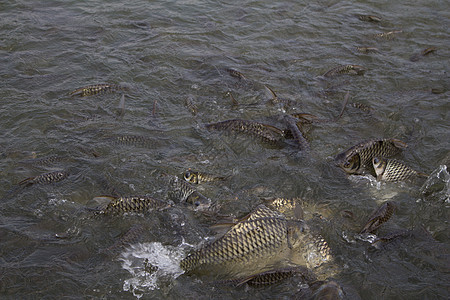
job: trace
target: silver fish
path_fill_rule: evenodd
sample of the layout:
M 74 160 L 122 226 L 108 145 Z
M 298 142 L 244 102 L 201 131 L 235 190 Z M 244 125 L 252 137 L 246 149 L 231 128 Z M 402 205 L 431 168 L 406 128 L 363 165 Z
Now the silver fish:
M 93 198 L 98 201 L 99 199 L 104 200 L 104 199 L 109 200 L 105 207 L 100 209 L 96 214 L 113 215 L 121 214 L 127 212 L 146 212 L 152 210 L 165 208 L 169 206 L 166 202 L 147 196 L 140 196 L 120 197 L 100 196 L 100 197 Z
M 193 205 L 195 210 L 204 211 L 211 209 L 212 201 L 200 193 L 187 182 L 183 179 L 181 179 L 175 176 L 170 176 L 169 184 L 168 197 L 175 202 L 183 203 L 185 202 Z
M 183 175 L 183 177 L 187 182 L 195 184 L 225 180 L 226 178 L 227 177 L 219 176 L 215 175 L 201 172 L 188 170 Z

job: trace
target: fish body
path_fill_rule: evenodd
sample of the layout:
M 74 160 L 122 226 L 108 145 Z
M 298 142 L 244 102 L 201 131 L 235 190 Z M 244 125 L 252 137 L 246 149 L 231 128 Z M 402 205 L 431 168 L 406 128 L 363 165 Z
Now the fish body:
M 138 243 L 141 239 L 145 229 L 143 225 L 137 224 L 139 225 L 135 225 L 131 228 L 124 234 L 112 245 L 106 249 L 105 248 L 102 252 L 105 254 L 112 256 L 116 256 L 125 248 L 130 245 L 134 243 Z
M 152 210 L 164 208 L 168 206 L 166 202 L 147 196 L 141 196 L 119 197 L 110 197 L 106 196 L 105 198 L 109 198 L 110 202 L 102 209 L 95 214 L 113 215 L 122 214 L 128 212 L 146 212 Z
M 394 182 L 399 181 L 403 181 L 411 178 L 414 176 L 429 176 L 425 174 L 414 170 L 409 167 L 403 163 L 399 161 L 392 159 L 386 159 L 378 157 L 374 157 L 372 160 L 374 170 L 377 176 L 377 180 L 382 181 Z
M 351 106 L 360 110 L 367 113 L 374 110 L 374 109 L 369 106 L 359 102 L 354 102 L 350 103 L 350 105 Z
M 345 296 L 343 291 L 340 285 L 334 281 L 330 281 L 324 283 L 316 290 L 311 299 L 318 300 L 335 300 L 344 299 Z
M 362 75 L 365 73 L 366 69 L 363 67 L 359 65 L 347 64 L 349 65 L 341 65 L 334 68 L 330 70 L 323 74 L 324 77 L 330 77 L 338 75 Z
M 434 52 L 438 49 L 436 47 L 432 46 L 433 47 L 429 47 L 423 50 L 418 54 L 415 54 L 410 57 L 410 60 L 414 62 L 419 60 L 424 56 L 429 55 L 429 54 Z
M 211 207 L 211 200 L 200 193 L 191 185 L 183 179 L 181 179 L 175 176 L 171 176 L 169 183 L 169 188 L 168 195 L 169 199 L 171 199 L 176 202 L 183 203 L 185 202 L 193 205 L 194 209 L 202 211 L 207 210 Z
M 225 180 L 226 178 L 227 177 L 218 176 L 211 174 L 195 171 L 188 170 L 188 171 L 183 174 L 183 177 L 187 182 L 195 184 L 218 181 Z
M 186 106 L 193 116 L 197 115 L 198 111 L 198 108 L 194 101 L 193 97 L 187 97 L 185 101 L 185 104 Z
M 99 84 L 86 86 L 81 88 L 77 89 L 69 94 L 69 95 L 73 97 L 76 96 L 83 97 L 90 96 L 102 93 L 112 92 L 116 92 L 118 91 L 127 89 L 125 87 L 113 84 L 108 84 L 104 83 L 106 84 Z
M 263 286 L 275 284 L 279 282 L 283 281 L 296 275 L 301 275 L 302 279 L 302 282 L 311 282 L 315 281 L 315 276 L 306 268 L 301 266 L 292 267 L 282 268 L 271 270 L 246 277 L 247 278 L 233 280 L 234 284 L 235 282 L 237 287 L 245 283 L 252 286 Z
M 253 121 L 238 119 L 229 120 L 215 123 L 207 124 L 206 127 L 207 129 L 222 130 L 241 133 L 245 133 L 260 138 L 264 141 L 270 144 L 276 144 L 282 141 L 284 137 L 284 132 L 281 130 L 273 126 Z
M 356 49 L 358 52 L 366 54 L 371 53 L 379 53 L 379 49 L 374 47 L 357 47 Z
M 243 263 L 247 262 L 251 259 L 259 258 L 273 251 L 287 241 L 287 220 L 279 213 L 270 210 L 266 207 L 260 204 L 253 214 L 248 215 L 244 220 L 236 224 L 226 233 L 220 238 L 205 246 L 183 259 L 180 264 L 181 268 L 187 272 L 198 268 L 210 266 L 219 266 L 228 263 Z
M 371 140 L 360 143 L 338 154 L 335 158 L 336 164 L 349 174 L 362 174 L 367 170 L 371 172 L 373 171 L 372 161 L 373 157 L 378 156 L 385 157 L 389 157 L 397 154 L 407 147 L 407 144 L 397 139 L 390 138 L 392 139 Z
M 233 77 L 240 79 L 245 79 L 245 76 L 240 72 L 236 70 L 229 68 L 225 70 Z
M 149 147 L 154 144 L 155 140 L 148 137 L 136 135 L 120 135 L 122 136 L 118 136 L 111 138 L 111 141 L 116 144 L 122 145 L 133 146 Z
M 360 232 L 360 234 L 363 234 L 372 233 L 377 229 L 384 223 L 388 221 L 392 216 L 394 212 L 396 207 L 394 203 L 389 201 L 384 203 L 378 208 L 378 209 L 374 211 Z
M 359 20 L 367 22 L 373 22 L 377 23 L 382 21 L 381 17 L 376 16 L 372 15 L 368 15 L 360 14 L 358 15 L 357 15 Z
M 386 40 L 390 40 L 394 39 L 397 34 L 402 33 L 402 30 L 397 30 L 393 31 L 387 32 L 376 34 L 374 36 L 375 38 L 386 39 Z
M 319 265 L 325 260 L 329 258 L 329 249 L 327 244 L 320 236 L 312 235 L 307 225 L 302 221 L 291 221 L 286 219 L 283 214 L 272 210 L 263 205 L 259 205 L 255 210 L 237 223 L 227 232 L 220 238 L 205 246 L 191 254 L 182 260 L 180 264 L 181 268 L 187 272 L 204 268 L 220 269 L 235 265 L 253 267 L 255 261 L 268 263 L 268 260 L 287 251 L 292 254 L 288 257 L 293 259 L 295 264 L 303 265 L 309 268 Z
M 53 171 L 55 172 L 51 172 L 43 174 L 33 177 L 27 178 L 18 183 L 20 184 L 18 185 L 23 185 L 28 186 L 34 184 L 49 184 L 61 181 L 68 177 L 69 173 L 65 171 Z

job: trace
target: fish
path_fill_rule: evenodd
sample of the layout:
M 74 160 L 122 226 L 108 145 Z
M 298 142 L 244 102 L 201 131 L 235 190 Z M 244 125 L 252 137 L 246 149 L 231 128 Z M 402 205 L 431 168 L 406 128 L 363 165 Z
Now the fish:
M 285 216 L 289 215 L 293 213 L 294 218 L 299 220 L 304 218 L 303 217 L 303 210 L 300 204 L 303 201 L 299 198 L 274 198 L 276 199 L 271 199 L 268 203 L 269 208 L 271 208 L 285 215 Z
M 371 53 L 379 53 L 379 49 L 375 47 L 366 47 L 360 46 L 362 47 L 356 47 L 356 49 L 358 52 L 366 54 Z
M 233 77 L 240 79 L 246 79 L 246 77 L 240 72 L 236 70 L 229 68 L 225 70 Z
M 378 181 L 385 181 L 390 182 L 403 181 L 411 178 L 414 176 L 421 176 L 426 177 L 429 175 L 414 170 L 409 167 L 403 163 L 397 160 L 391 159 L 386 159 L 379 157 L 374 157 L 372 160 L 373 165 Z
M 351 106 L 355 108 L 360 109 L 362 111 L 367 113 L 374 110 L 373 108 L 365 104 L 358 102 L 354 102 L 350 103 L 350 105 Z
M 187 182 L 183 179 L 181 179 L 175 176 L 170 176 L 169 182 L 169 186 L 168 197 L 175 202 L 192 204 L 195 210 L 202 211 L 209 210 L 212 206 L 211 200 L 200 193 Z
M 272 144 L 278 144 L 282 142 L 284 138 L 284 131 L 280 129 L 270 125 L 261 123 L 254 121 L 245 120 L 239 119 L 233 119 L 215 123 L 206 124 L 206 128 L 209 130 L 224 130 L 232 132 L 243 133 L 251 135 L 259 138 L 265 142 Z
M 28 186 L 35 184 L 49 184 L 61 181 L 65 179 L 70 175 L 67 171 L 55 171 L 53 172 L 45 173 L 34 177 L 30 177 L 23 180 L 18 183 L 19 185 Z
M 267 96 L 270 97 L 272 104 L 282 103 L 285 107 L 290 107 L 295 105 L 296 103 L 295 101 L 288 99 L 283 98 L 279 98 L 275 92 L 270 88 L 266 85 L 264 85 L 266 93 Z
M 345 295 L 341 287 L 337 282 L 333 281 L 329 281 L 324 283 L 316 290 L 311 299 L 318 300 L 333 300 L 344 299 Z
M 97 215 L 115 215 L 122 214 L 128 212 L 147 212 L 153 210 L 167 208 L 169 204 L 161 200 L 146 196 L 113 197 L 109 196 L 100 196 L 93 199 L 97 201 L 104 200 L 109 200 L 109 202 L 98 209 L 95 213 Z
M 381 22 L 382 18 L 377 16 L 371 15 L 358 14 L 357 16 L 359 20 L 367 22 L 373 22 L 377 23 Z
M 386 40 L 390 40 L 394 39 L 397 34 L 402 33 L 402 30 L 394 30 L 396 31 L 392 31 L 380 33 L 374 35 L 375 38 L 386 39 Z
M 417 61 L 422 58 L 422 57 L 430 54 L 431 53 L 435 52 L 437 49 L 437 47 L 431 46 L 433 47 L 429 47 L 421 51 L 420 53 L 412 55 L 409 60 L 414 62 Z
M 133 146 L 150 147 L 154 145 L 155 141 L 155 140 L 149 137 L 142 136 L 138 135 L 123 135 L 119 136 L 116 136 L 108 139 L 111 141 L 115 144 L 131 146 Z
M 362 174 L 367 171 L 374 173 L 372 162 L 374 156 L 390 157 L 401 152 L 403 149 L 407 148 L 407 144 L 397 139 L 391 138 L 389 139 L 371 140 L 360 143 L 338 154 L 335 158 L 336 165 L 343 169 L 347 174 Z
M 295 119 L 291 116 L 287 114 L 284 118 L 284 120 L 287 126 L 287 130 L 289 131 L 293 138 L 296 143 L 297 147 L 301 150 L 305 151 L 309 151 L 309 144 L 307 140 L 304 137 L 299 128 L 298 124 Z
M 383 224 L 389 220 L 392 216 L 396 208 L 396 206 L 393 202 L 389 201 L 388 201 L 384 203 L 372 213 L 368 220 L 360 232 L 360 234 L 365 234 L 372 233 L 376 230 Z
M 238 106 L 239 104 L 238 102 L 234 97 L 230 91 L 229 91 L 225 94 L 230 96 L 230 100 L 231 100 L 233 106 Z
M 206 266 L 219 266 L 223 264 L 245 262 L 253 258 L 259 258 L 273 251 L 287 241 L 287 231 L 288 233 L 287 221 L 282 214 L 272 211 L 263 205 L 259 205 L 255 211 L 236 224 L 220 238 L 189 255 L 180 262 L 180 267 L 186 272 Z
M 183 175 L 183 177 L 187 182 L 195 184 L 225 180 L 226 178 L 227 177 L 213 175 L 211 174 L 195 171 L 187 170 Z
M 272 270 L 266 271 L 243 278 L 234 279 L 222 281 L 221 283 L 230 283 L 236 286 L 240 286 L 246 284 L 253 286 L 263 286 L 275 284 L 297 275 L 301 275 L 301 282 L 305 282 L 307 283 L 315 281 L 316 279 L 313 273 L 305 267 L 301 266 L 296 266 L 294 267 L 279 268 Z
M 261 204 L 256 209 L 233 226 L 221 237 L 197 250 L 186 257 L 180 262 L 180 266 L 186 273 L 205 268 L 211 268 L 215 269 L 232 265 L 240 265 L 251 264 L 256 260 L 260 260 L 267 261 L 268 258 L 281 253 L 287 249 L 291 249 L 297 260 L 301 261 L 308 268 L 318 266 L 324 261 L 318 261 L 328 259 L 329 253 L 327 243 L 318 235 L 312 235 L 308 226 L 302 221 L 295 221 L 287 220 L 284 215 Z
M 49 155 L 51 156 L 46 156 L 46 157 L 29 159 L 20 161 L 19 164 L 24 165 L 43 166 L 53 165 L 55 163 L 64 161 L 68 159 L 66 156 L 56 155 Z
M 101 251 L 101 253 L 111 256 L 115 256 L 119 255 L 121 251 L 128 246 L 134 243 L 138 243 L 142 238 L 142 236 L 145 230 L 144 226 L 140 224 L 137 224 L 132 227 L 115 242 L 109 247 Z
M 366 69 L 363 67 L 359 65 L 347 64 L 349 65 L 341 65 L 336 67 L 329 70 L 325 73 L 322 75 L 325 77 L 330 77 L 338 75 L 362 75 L 365 73 Z
M 68 94 L 73 97 L 77 96 L 82 97 L 90 96 L 102 93 L 115 92 L 128 89 L 127 87 L 114 84 L 109 84 L 105 83 L 103 84 L 99 84 L 86 86 L 75 90 Z
M 198 108 L 194 101 L 193 97 L 192 96 L 185 98 L 185 104 L 186 106 L 193 116 L 196 116 L 198 112 Z

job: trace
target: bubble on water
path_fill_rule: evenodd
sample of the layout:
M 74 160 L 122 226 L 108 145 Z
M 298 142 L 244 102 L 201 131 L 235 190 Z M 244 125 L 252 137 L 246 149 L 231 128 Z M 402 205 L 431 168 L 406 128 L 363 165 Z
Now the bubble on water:
M 122 262 L 122 267 L 131 274 L 131 278 L 124 280 L 123 290 L 132 292 L 135 297 L 140 298 L 148 291 L 159 289 L 164 285 L 169 285 L 179 276 L 185 272 L 179 266 L 180 262 L 185 256 L 187 243 L 177 247 L 173 246 L 165 246 L 158 242 L 151 243 L 141 243 L 133 245 L 125 250 L 118 259 Z M 149 266 L 151 266 L 152 271 L 149 273 Z
M 426 182 L 422 186 L 420 191 L 423 201 L 441 201 L 445 203 L 450 203 L 450 175 L 447 169 L 447 165 L 440 165 L 437 169 L 433 171 L 431 175 L 427 178 Z

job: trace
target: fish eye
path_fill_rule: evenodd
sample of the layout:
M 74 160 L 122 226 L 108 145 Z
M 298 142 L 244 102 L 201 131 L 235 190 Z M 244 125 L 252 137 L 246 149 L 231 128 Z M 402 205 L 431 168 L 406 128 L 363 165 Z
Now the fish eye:
M 376 157 L 374 157 L 373 162 L 374 164 L 378 164 L 380 160 Z
M 345 162 L 343 166 L 345 167 L 343 168 L 347 168 L 350 167 L 350 162 L 346 161 L 348 162 Z
M 195 201 L 194 204 L 194 205 L 198 207 L 199 205 L 200 207 L 200 202 L 199 201 Z

